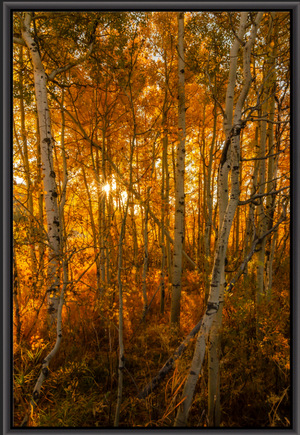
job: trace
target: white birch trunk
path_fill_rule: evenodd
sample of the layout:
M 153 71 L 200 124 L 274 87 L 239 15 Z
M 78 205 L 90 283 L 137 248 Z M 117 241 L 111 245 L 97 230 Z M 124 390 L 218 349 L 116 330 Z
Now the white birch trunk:
M 230 59 L 229 78 L 226 95 L 226 103 L 223 127 L 225 135 L 225 143 L 219 168 L 218 191 L 219 217 L 219 232 L 228 206 L 228 176 L 231 165 L 227 156 L 230 155 L 230 137 L 232 129 L 232 122 L 234 102 L 234 93 L 236 82 L 238 53 L 246 30 L 248 12 L 242 12 L 241 17 L 239 31 L 230 51 Z M 219 353 L 220 331 L 222 324 L 222 315 L 224 296 L 225 270 L 224 272 L 225 260 L 220 271 L 220 280 L 219 309 L 213 320 L 212 325 L 209 342 L 208 353 L 208 373 L 209 377 L 208 384 L 208 414 L 209 426 L 219 426 L 220 418 L 220 403 L 219 384 L 218 379 L 220 378 L 219 369 Z
M 30 52 L 34 70 L 34 80 L 36 101 L 39 121 L 39 129 L 43 180 L 48 232 L 48 238 L 51 251 L 49 254 L 48 275 L 48 288 L 47 295 L 48 311 L 51 316 L 53 322 L 57 317 L 57 313 L 59 301 L 59 272 L 60 250 L 60 226 L 59 213 L 57 203 L 57 191 L 53 161 L 53 138 L 51 132 L 51 122 L 47 96 L 47 89 L 46 85 L 47 81 L 45 72 L 37 46 L 30 33 L 30 25 L 32 17 L 32 12 L 27 12 L 23 21 L 22 36 Z
M 21 46 L 19 59 L 20 63 L 20 72 L 19 76 L 20 90 L 20 102 L 21 134 L 23 150 L 23 155 L 25 174 L 26 176 L 27 194 L 28 201 L 27 204 L 29 212 L 28 220 L 29 226 L 29 232 L 28 237 L 32 271 L 32 283 L 34 283 L 34 289 L 36 286 L 35 278 L 37 273 L 37 263 L 33 245 L 34 245 L 33 213 L 32 183 L 31 179 L 29 162 L 27 142 L 25 122 L 24 96 L 23 91 L 23 46 Z
M 170 320 L 171 326 L 179 325 L 180 317 L 181 284 L 182 266 L 182 258 L 184 222 L 184 182 L 185 160 L 185 79 L 184 43 L 184 13 L 179 11 L 178 16 L 178 128 L 179 132 L 178 137 L 177 160 L 176 167 L 176 193 L 175 216 L 174 241 L 173 261 L 172 282 L 171 320 Z

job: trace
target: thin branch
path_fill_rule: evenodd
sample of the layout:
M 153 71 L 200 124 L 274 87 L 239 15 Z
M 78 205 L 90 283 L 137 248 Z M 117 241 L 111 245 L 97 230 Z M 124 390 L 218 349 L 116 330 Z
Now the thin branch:
M 238 205 L 245 205 L 249 203 L 254 201 L 256 199 L 261 198 L 265 196 L 272 195 L 274 195 L 286 189 L 289 189 L 290 187 L 291 186 L 287 186 L 275 191 L 271 191 L 267 193 L 259 194 L 253 196 L 247 200 L 243 201 L 239 201 Z
M 249 117 L 251 118 L 247 118 L 247 121 L 252 121 L 250 122 L 257 121 L 263 121 L 273 124 L 283 124 L 290 123 L 290 120 L 284 121 L 279 121 L 281 122 L 275 121 L 274 121 L 267 119 L 262 118 L 264 117 L 259 118 L 254 116 Z M 268 116 L 267 114 L 266 116 Z
M 269 158 L 272 157 L 276 156 L 286 151 L 287 148 L 289 148 L 289 145 L 287 145 L 284 150 L 282 150 L 276 153 L 268 155 L 264 157 L 253 158 L 249 159 L 242 159 L 241 157 L 240 161 L 249 161 L 264 160 Z
M 21 38 L 13 37 L 13 43 L 27 47 L 26 43 L 25 42 L 23 39 L 24 38 Z

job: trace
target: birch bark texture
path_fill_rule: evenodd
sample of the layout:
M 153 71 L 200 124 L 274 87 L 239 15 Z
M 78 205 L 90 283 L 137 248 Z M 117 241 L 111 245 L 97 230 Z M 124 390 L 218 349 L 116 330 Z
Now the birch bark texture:
M 26 12 L 22 24 L 22 36 L 29 50 L 34 70 L 34 81 L 36 101 L 39 123 L 39 128 L 40 144 L 42 164 L 42 173 L 43 181 L 48 233 L 48 239 L 51 252 L 49 255 L 48 276 L 48 284 L 47 297 L 48 311 L 51 316 L 52 322 L 57 318 L 57 313 L 59 301 L 58 293 L 59 289 L 60 236 L 60 223 L 58 206 L 57 201 L 57 189 L 53 161 L 53 150 L 54 144 L 51 132 L 51 123 L 47 93 L 47 80 L 46 75 L 37 44 L 32 37 L 30 31 L 30 26 L 33 16 L 33 12 Z
M 174 243 L 173 260 L 172 283 L 171 320 L 170 320 L 171 326 L 178 326 L 180 321 L 181 278 L 182 274 L 182 253 L 184 234 L 184 205 L 185 201 L 184 192 L 185 154 L 185 138 L 186 134 L 185 117 L 185 71 L 184 48 L 184 12 L 178 12 L 177 18 L 178 20 L 178 145 L 177 152 L 176 175 L 175 219 L 174 232 Z
M 243 106 L 251 85 L 252 81 L 250 66 L 251 58 L 251 49 L 256 38 L 257 30 L 264 12 L 259 12 L 252 26 L 250 35 L 248 40 L 244 47 L 243 56 L 243 62 L 244 84 L 236 104 L 233 120 L 233 125 L 230 135 L 230 150 L 228 162 L 231 170 L 231 188 L 229 204 L 225 212 L 223 220 L 220 224 L 220 231 L 216 249 L 210 287 L 210 292 L 205 314 L 197 338 L 193 359 L 182 394 L 183 401 L 179 407 L 175 421 L 174 426 L 179 427 L 186 426 L 190 409 L 193 399 L 195 388 L 202 366 L 205 354 L 207 341 L 213 320 L 219 308 L 220 284 L 221 272 L 224 268 L 226 254 L 229 236 L 235 212 L 238 205 L 239 197 L 239 172 L 240 150 L 240 134 L 243 124 L 241 117 Z M 225 157 L 227 161 L 227 151 Z
M 223 221 L 228 204 L 228 177 L 231 164 L 229 160 L 230 152 L 230 138 L 232 127 L 235 88 L 236 84 L 238 52 L 242 44 L 246 29 L 248 12 L 241 13 L 239 30 L 230 51 L 230 61 L 228 85 L 227 88 L 223 128 L 225 136 L 225 144 L 219 168 L 218 187 L 219 218 L 220 228 Z M 220 271 L 219 309 L 213 320 L 210 335 L 208 349 L 208 414 L 209 426 L 219 426 L 220 420 L 220 392 L 219 353 L 220 331 L 222 324 L 222 314 L 224 298 L 224 286 L 225 280 L 224 263 Z

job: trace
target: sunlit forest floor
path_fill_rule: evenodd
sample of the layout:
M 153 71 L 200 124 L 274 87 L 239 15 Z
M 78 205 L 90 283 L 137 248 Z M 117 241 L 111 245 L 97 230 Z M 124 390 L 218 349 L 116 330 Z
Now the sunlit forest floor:
M 268 303 L 264 302 L 256 309 L 254 280 L 250 273 L 247 281 L 242 277 L 232 292 L 225 295 L 220 361 L 221 427 L 290 427 L 290 354 L 289 259 L 285 258 L 278 267 L 274 278 L 272 300 Z M 117 283 L 112 280 L 111 287 L 107 289 L 101 306 L 95 301 L 94 294 L 78 287 L 77 291 L 80 296 L 69 301 L 63 310 L 63 340 L 58 353 L 50 364 L 50 374 L 42 386 L 41 395 L 37 410 L 31 415 L 29 426 L 48 427 L 113 427 L 117 396 L 118 370 L 118 300 Z M 169 427 L 173 425 L 177 406 L 181 399 L 182 388 L 194 351 L 195 338 L 175 366 L 156 390 L 145 399 L 138 399 L 137 395 L 156 374 L 204 313 L 204 285 L 202 277 L 197 273 L 186 270 L 183 277 L 181 328 L 176 336 L 169 331 L 170 305 L 170 288 L 167 284 L 165 314 L 159 315 L 159 291 L 154 299 L 144 323 L 140 323 L 142 310 L 140 283 L 128 272 L 124 282 L 124 326 L 125 364 L 123 397 L 120 416 L 120 427 Z M 34 385 L 40 373 L 42 360 L 52 348 L 56 338 L 55 325 L 50 331 L 46 320 L 37 323 L 28 339 L 18 344 L 14 341 L 14 426 L 19 426 L 28 409 Z M 207 427 L 207 356 L 197 385 L 188 423 L 190 427 Z M 147 290 L 151 299 L 157 288 L 160 276 L 159 270 L 150 269 Z M 26 337 L 34 321 L 31 310 L 23 319 L 22 336 Z M 46 313 L 41 310 L 39 319 L 47 319 Z M 257 315 L 262 319 L 258 328 Z

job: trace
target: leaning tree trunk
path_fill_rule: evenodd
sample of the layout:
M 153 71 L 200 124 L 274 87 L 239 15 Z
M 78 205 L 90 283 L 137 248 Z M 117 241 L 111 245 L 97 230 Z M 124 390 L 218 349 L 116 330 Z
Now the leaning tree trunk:
M 220 331 L 222 324 L 222 314 L 224 298 L 224 287 L 225 279 L 224 262 L 220 272 L 220 288 L 219 301 L 220 305 L 217 313 L 213 320 L 209 341 L 208 354 L 208 412 L 209 426 L 219 426 L 220 422 L 220 387 L 219 358 L 220 336 Z M 230 148 L 230 137 L 232 125 L 234 93 L 236 82 L 238 52 L 246 30 L 247 18 L 247 12 L 242 13 L 238 35 L 232 46 L 230 53 L 230 58 L 229 81 L 226 96 L 226 103 L 223 127 L 226 141 L 224 146 Z M 218 191 L 219 215 L 219 228 L 221 231 L 221 226 L 223 222 L 228 204 L 228 180 L 229 166 L 225 152 L 221 159 L 219 168 Z
M 174 239 L 172 282 L 171 320 L 170 320 L 171 326 L 179 326 L 180 316 L 181 282 L 182 268 L 182 257 L 184 222 L 184 182 L 185 160 L 185 72 L 184 49 L 184 13 L 179 11 L 178 16 L 178 102 L 178 126 L 179 132 L 177 153 L 176 176 L 176 193 Z
M 186 425 L 190 408 L 192 403 L 195 388 L 202 366 L 205 354 L 207 341 L 214 318 L 220 307 L 220 296 L 221 274 L 224 269 L 228 240 L 239 198 L 239 173 L 240 151 L 240 132 L 243 127 L 243 123 L 241 119 L 242 109 L 252 81 L 250 66 L 251 56 L 251 49 L 255 40 L 258 26 L 264 13 L 258 13 L 252 27 L 249 39 L 244 48 L 244 78 L 245 82 L 237 102 L 234 115 L 233 124 L 229 137 L 224 146 L 221 160 L 227 163 L 231 170 L 231 185 L 230 200 L 221 223 L 213 267 L 209 298 L 206 310 L 197 339 L 193 360 L 185 384 L 182 395 L 182 402 L 179 407 L 174 426 L 178 427 Z

